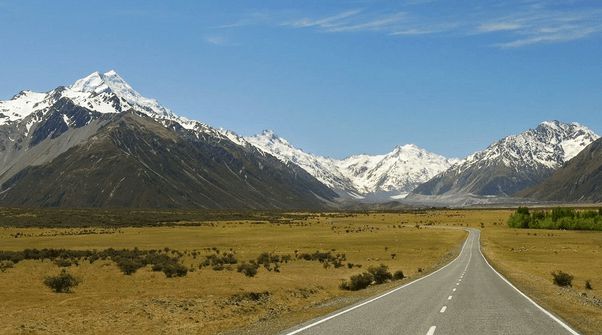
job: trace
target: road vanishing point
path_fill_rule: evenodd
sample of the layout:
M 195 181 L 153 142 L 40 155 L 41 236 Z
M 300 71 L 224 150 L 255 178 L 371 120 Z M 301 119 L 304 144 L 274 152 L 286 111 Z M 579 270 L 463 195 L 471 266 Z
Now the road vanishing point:
M 541 307 L 511 284 L 488 263 L 480 249 L 480 230 L 468 229 L 469 234 L 458 257 L 435 272 L 375 297 L 366 300 L 323 317 L 309 321 L 283 332 L 283 335 L 308 334 L 413 334 L 422 335 L 459 334 L 538 334 L 553 335 L 578 334 L 569 325 Z

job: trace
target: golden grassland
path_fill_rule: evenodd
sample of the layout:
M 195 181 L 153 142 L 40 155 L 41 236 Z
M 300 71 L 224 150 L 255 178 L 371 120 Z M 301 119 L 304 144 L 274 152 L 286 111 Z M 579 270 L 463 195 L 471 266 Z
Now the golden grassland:
M 167 278 L 160 272 L 152 272 L 149 268 L 141 269 L 130 276 L 125 275 L 109 260 L 93 262 L 81 261 L 79 266 L 72 266 L 67 269 L 83 281 L 71 294 L 53 294 L 42 282 L 46 275 L 59 273 L 59 267 L 50 261 L 25 260 L 0 275 L 0 333 L 178 333 L 211 334 L 228 331 L 237 332 L 246 329 L 258 333 L 272 333 L 301 321 L 312 318 L 399 284 L 399 282 L 381 285 L 357 292 L 349 292 L 339 289 L 340 282 L 372 265 L 385 264 L 393 271 L 402 270 L 411 277 L 417 277 L 450 260 L 457 253 L 466 234 L 463 230 L 418 229 L 412 225 L 419 222 L 426 223 L 432 218 L 425 214 L 375 214 L 345 215 L 315 216 L 285 224 L 237 221 L 219 222 L 205 222 L 199 226 L 188 226 L 100 229 L 0 228 L 0 249 L 18 251 L 27 248 L 101 249 L 116 248 L 162 249 L 166 247 L 188 253 L 182 260 L 185 265 L 196 270 L 181 278 Z M 223 251 L 234 250 L 239 261 L 251 260 L 263 252 L 294 255 L 295 249 L 299 252 L 330 251 L 345 254 L 348 263 L 361 264 L 362 268 L 326 268 L 317 261 L 294 260 L 281 266 L 279 273 L 260 268 L 257 276 L 250 278 L 233 270 L 216 271 L 206 267 L 198 269 L 199 263 L 212 252 L 211 247 Z M 194 259 L 189 253 L 196 250 L 201 254 Z
M 541 305 L 567 321 L 573 327 L 585 334 L 602 334 L 602 232 L 519 229 L 512 229 L 486 226 L 481 235 L 483 252 L 492 264 L 497 269 L 520 289 Z M 551 272 L 560 270 L 574 276 L 572 288 L 562 288 L 553 284 Z M 585 289 L 585 280 L 590 280 L 593 290 Z
M 202 334 L 227 333 L 268 334 L 332 311 L 420 276 L 451 260 L 457 253 L 466 234 L 459 227 L 480 227 L 483 252 L 491 263 L 525 293 L 585 334 L 601 334 L 602 323 L 602 232 L 510 229 L 505 222 L 513 210 L 442 210 L 408 213 L 334 214 L 330 216 L 306 213 L 286 224 L 254 221 L 203 222 L 198 226 L 101 229 L 0 228 L 0 249 L 49 248 L 84 249 L 124 248 L 159 249 L 166 247 L 181 251 L 198 250 L 201 254 L 195 259 L 187 255 L 183 263 L 197 270 L 181 278 L 165 278 L 164 273 L 142 269 L 131 276 L 123 275 L 111 261 L 83 262 L 68 269 L 82 279 L 82 284 L 69 294 L 54 294 L 41 283 L 45 275 L 59 273 L 59 267 L 47 261 L 23 261 L 0 275 L 0 333 L 198 333 Z M 213 247 L 223 251 L 233 248 L 239 261 L 251 260 L 263 252 L 294 255 L 294 251 L 307 252 L 335 250 L 334 253 L 345 253 L 349 263 L 361 264 L 362 268 L 324 268 L 319 262 L 296 260 L 282 265 L 280 274 L 260 268 L 256 277 L 248 278 L 234 270 L 214 271 L 209 268 L 198 269 L 198 265 Z M 383 262 L 393 271 L 400 269 L 411 278 L 354 292 L 341 291 L 338 287 L 340 281 Z M 575 277 L 572 288 L 561 288 L 553 285 L 551 271 L 566 271 Z M 585 280 L 591 280 L 592 290 L 584 289 Z M 452 227 L 457 229 L 424 229 L 438 226 Z M 243 293 L 258 293 L 253 300 Z

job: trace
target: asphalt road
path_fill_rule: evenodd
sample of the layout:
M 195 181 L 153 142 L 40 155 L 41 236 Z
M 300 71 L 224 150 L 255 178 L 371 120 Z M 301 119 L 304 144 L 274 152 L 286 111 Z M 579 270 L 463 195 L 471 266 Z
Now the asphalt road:
M 547 335 L 564 334 L 579 334 L 562 321 L 543 309 L 513 286 L 490 266 L 481 253 L 479 240 L 480 232 L 475 229 L 471 229 L 459 256 L 447 265 L 429 275 L 380 295 L 318 319 L 312 320 L 284 332 L 282 334 L 406 334 L 432 335 L 447 334 L 541 334 Z

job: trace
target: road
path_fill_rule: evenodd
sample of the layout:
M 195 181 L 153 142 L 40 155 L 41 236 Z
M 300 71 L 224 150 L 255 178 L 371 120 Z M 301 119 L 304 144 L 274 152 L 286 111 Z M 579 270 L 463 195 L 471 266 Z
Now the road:
M 442 268 L 424 277 L 380 295 L 321 318 L 309 321 L 282 333 L 287 335 L 302 334 L 417 334 L 421 335 L 460 334 L 543 334 L 547 335 L 566 334 L 578 334 L 565 323 L 539 306 L 513 286 L 490 266 L 480 251 L 480 232 L 475 229 L 469 229 L 469 234 L 458 257 Z

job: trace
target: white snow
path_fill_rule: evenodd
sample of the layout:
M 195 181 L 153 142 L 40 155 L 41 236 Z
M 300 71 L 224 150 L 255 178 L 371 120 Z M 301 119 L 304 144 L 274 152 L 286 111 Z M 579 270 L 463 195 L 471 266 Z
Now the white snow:
M 76 81 L 72 85 L 45 93 L 39 93 L 28 91 L 24 91 L 9 101 L 0 101 L 0 112 L 6 117 L 0 117 L 0 125 L 10 122 L 18 122 L 34 112 L 46 109 L 59 99 L 64 97 L 69 99 L 77 105 L 99 113 L 118 113 L 133 110 L 147 115 L 156 119 L 166 126 L 171 122 L 176 122 L 186 129 L 199 133 L 209 133 L 223 138 L 227 138 L 240 145 L 246 145 L 246 141 L 241 137 L 231 132 L 216 129 L 197 121 L 178 116 L 162 105 L 155 99 L 146 98 L 136 91 L 121 77 L 113 69 L 104 73 L 96 72 Z M 28 132 L 33 124 L 31 120 L 27 125 Z M 70 121 L 64 120 L 68 125 Z
M 535 169 L 543 168 L 556 169 L 575 156 L 591 143 L 600 137 L 588 128 L 577 123 L 568 124 L 557 121 L 543 121 L 537 128 L 528 130 L 522 133 L 506 137 L 492 144 L 484 150 L 475 153 L 469 156 L 462 162 L 453 167 L 450 171 L 458 174 L 473 166 L 485 166 L 502 162 L 505 166 L 522 171 L 528 168 Z
M 291 162 L 297 164 L 326 185 L 337 190 L 346 192 L 351 197 L 360 199 L 372 194 L 384 192 L 392 193 L 391 198 L 399 199 L 404 197 L 417 186 L 450 167 L 456 161 L 429 152 L 414 145 L 397 146 L 392 152 L 382 155 L 355 155 L 342 160 L 338 160 L 311 154 L 295 147 L 286 140 L 269 131 L 265 131 L 260 134 L 246 138 L 247 141 L 264 151 L 286 162 Z
M 10 100 L 4 101 L 0 101 L 0 113 L 4 115 L 5 117 L 0 118 L 0 125 L 10 122 L 18 121 L 36 111 L 41 110 L 49 106 L 46 100 L 47 94 L 45 93 L 40 93 L 29 91 L 22 91 Z

